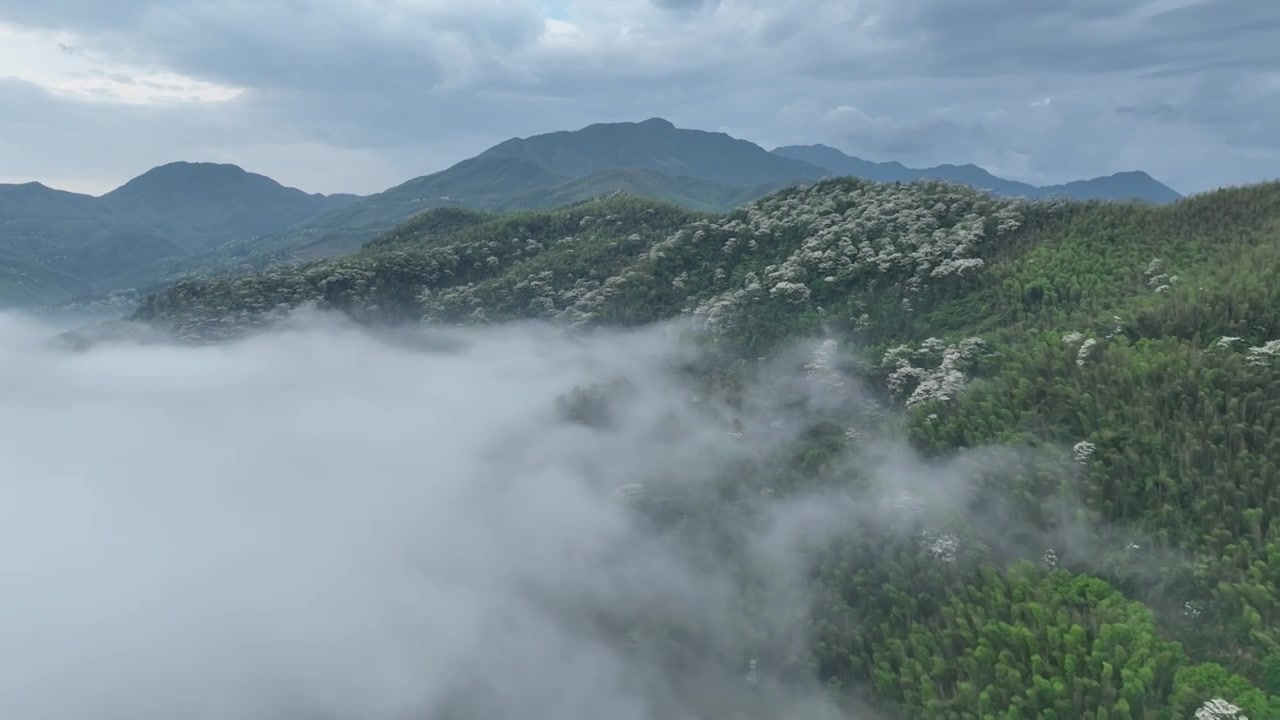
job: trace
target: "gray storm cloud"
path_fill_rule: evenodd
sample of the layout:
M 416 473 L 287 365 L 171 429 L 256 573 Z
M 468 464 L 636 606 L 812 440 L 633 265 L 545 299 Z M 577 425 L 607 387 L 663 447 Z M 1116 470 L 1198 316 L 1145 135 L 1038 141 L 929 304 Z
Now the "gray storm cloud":
M 696 359 L 672 327 L 571 337 L 538 325 L 385 337 L 318 320 L 228 345 L 197 347 L 107 342 L 78 353 L 49 345 L 50 328 L 0 315 L 0 717 L 46 720 L 117 719 L 504 717 L 610 718 L 695 717 L 730 702 L 754 703 L 746 658 L 735 656 L 735 579 L 641 522 L 616 490 L 671 481 L 708 487 L 735 464 L 747 465 L 786 441 L 793 430 L 761 424 L 746 443 L 730 435 L 726 409 L 696 403 L 678 368 Z M 696 633 L 679 673 L 645 639 L 628 643 L 626 630 L 638 618 Z M 563 398 L 593 383 L 623 390 L 601 428 L 565 421 Z M 766 543 L 770 559 L 786 559 L 780 520 Z

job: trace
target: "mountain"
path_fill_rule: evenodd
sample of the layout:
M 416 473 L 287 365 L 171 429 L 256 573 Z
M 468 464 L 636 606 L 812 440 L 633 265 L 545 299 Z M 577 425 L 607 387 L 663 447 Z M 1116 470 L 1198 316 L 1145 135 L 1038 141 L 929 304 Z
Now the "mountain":
M 593 124 L 577 131 L 563 131 L 506 141 L 482 153 L 479 157 L 510 157 L 531 160 L 564 177 L 583 177 L 605 169 L 632 168 L 652 170 L 666 175 L 697 178 L 725 185 L 748 186 L 818 179 L 829 173 L 807 162 L 771 154 L 756 144 L 721 133 L 677 128 L 670 122 L 659 117 L 636 123 Z
M 43 304 L 158 280 L 164 263 L 212 252 L 220 245 L 237 240 L 248 240 L 283 229 L 317 213 L 353 202 L 357 197 L 311 195 L 232 165 L 178 162 L 158 167 L 99 197 L 61 191 L 36 183 L 0 186 L 0 306 Z
M 105 289 L 158 259 L 182 253 L 183 247 L 157 229 L 116 211 L 98 198 L 51 189 L 37 182 L 18 185 L 0 185 L 0 305 L 27 305 L 65 299 L 75 292 L 94 292 L 100 285 Z
M 1140 199 L 1162 204 L 1181 196 L 1140 171 L 1043 188 L 999 178 L 974 165 L 945 165 L 918 171 L 896 163 L 874 163 L 854 158 L 825 145 L 781 147 L 770 152 L 756 144 L 721 133 L 678 128 L 665 119 L 653 118 L 640 122 L 600 123 L 580 129 L 510 139 L 440 172 L 418 178 L 307 221 L 261 243 L 242 243 L 236 251 L 243 257 L 267 250 L 310 259 L 346 254 L 416 212 L 434 207 L 455 206 L 495 211 L 548 208 L 578 202 L 614 192 L 627 192 L 703 211 L 724 212 L 783 187 L 834 175 L 859 177 L 884 182 L 938 179 L 956 182 L 1006 195 L 1036 198 L 1058 195 L 1082 199 Z
M 1103 718 L 1280 717 L 1280 532 L 1272 519 L 1280 515 L 1280 282 L 1280 183 L 1220 190 L 1170 204 L 1018 200 L 938 181 L 888 184 L 845 178 L 782 190 L 726 216 L 710 216 L 632 196 L 617 196 L 556 210 L 497 215 L 454 208 L 426 212 L 348 257 L 237 277 L 190 279 L 145 299 L 133 322 L 197 342 L 231 340 L 310 304 L 372 326 L 481 324 L 530 318 L 585 329 L 680 319 L 707 356 L 688 366 L 691 402 L 715 404 L 695 433 L 707 437 L 774 437 L 795 423 L 794 443 L 706 482 L 701 466 L 627 488 L 634 520 L 715 567 L 740 567 L 745 543 L 730 527 L 773 527 L 774 508 L 842 507 L 834 539 L 815 531 L 791 564 L 810 601 L 795 615 L 773 612 L 765 579 L 747 581 L 722 634 L 741 642 L 705 660 L 700 636 L 675 615 L 607 615 L 621 652 L 658 649 L 661 667 L 720 662 L 739 677 L 780 676 L 839 700 L 867 700 L 880 718 Z M 609 404 L 637 401 L 605 388 L 586 388 L 566 401 L 571 418 L 608 417 Z M 741 390 L 762 379 L 796 406 L 778 416 Z M 574 436 L 574 442 L 617 444 L 623 436 L 606 427 Z M 791 367 L 800 373 L 794 385 L 775 381 Z M 757 698 L 784 691 L 761 681 Z
M 924 169 L 909 168 L 897 162 L 877 163 L 850 156 L 835 148 L 819 144 L 781 147 L 771 151 L 779 156 L 802 161 L 825 168 L 835 175 L 858 177 L 880 182 L 907 182 L 917 180 L 941 180 L 960 183 L 1006 196 L 1031 198 L 1062 197 L 1075 199 L 1142 200 L 1159 204 L 1175 201 L 1183 196 L 1141 171 L 1123 172 L 1112 175 L 1051 186 L 1037 186 L 1000 178 L 973 164 L 959 165 L 946 164 Z
M 971 164 L 916 170 L 894 163 L 868 163 L 825 146 L 796 146 L 767 151 L 759 145 L 721 133 L 679 128 L 659 117 L 639 122 L 602 123 L 575 130 L 509 139 L 437 173 L 418 177 L 369 197 L 311 195 L 231 165 L 180 162 L 158 167 L 99 198 L 56 191 L 37 184 L 0 187 L 0 304 L 66 299 L 72 287 L 85 287 L 90 294 L 128 288 L 143 290 L 185 274 L 235 272 L 346 254 L 410 217 L 431 208 L 450 207 L 499 212 L 553 208 L 621 192 L 668 202 L 696 211 L 723 213 L 789 185 L 808 183 L 833 175 L 849 175 L 882 181 L 944 179 L 1010 196 L 1124 199 L 1135 197 L 1158 203 L 1177 199 L 1177 194 L 1139 171 L 1044 188 L 1000 179 Z
M 352 252 L 365 241 L 418 211 L 450 205 L 487 210 L 539 209 L 577 202 L 615 192 L 628 192 L 701 210 L 724 212 L 781 187 L 826 176 L 830 172 L 806 162 L 778 156 L 753 143 L 721 133 L 676 128 L 671 122 L 656 117 L 647 121 L 594 124 L 581 129 L 510 139 L 440 172 L 413 179 L 345 207 L 326 213 L 254 247 L 244 244 L 244 251 L 288 251 L 308 259 Z
M 330 196 L 311 194 L 284 186 L 272 179 L 229 164 L 175 162 L 152 169 L 101 197 L 98 201 L 115 213 L 149 225 L 194 251 L 207 250 L 229 241 L 252 238 L 293 225 L 326 210 L 345 205 L 357 198 L 349 195 Z

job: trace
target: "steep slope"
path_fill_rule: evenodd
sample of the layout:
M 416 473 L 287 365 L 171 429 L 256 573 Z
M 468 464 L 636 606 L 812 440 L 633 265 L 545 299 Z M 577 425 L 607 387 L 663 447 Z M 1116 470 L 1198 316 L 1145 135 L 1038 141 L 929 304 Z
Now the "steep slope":
M 1159 204 L 1171 202 L 1180 198 L 1179 194 L 1143 172 L 1124 172 L 1102 177 L 1051 186 L 1037 186 L 996 177 L 980 167 L 970 164 L 960 166 L 948 164 L 922 169 L 908 168 L 897 162 L 876 163 L 847 155 L 834 147 L 819 145 L 778 147 L 772 152 L 778 155 L 811 163 L 825 168 L 838 175 L 844 175 L 882 182 L 907 182 L 917 180 L 941 180 L 960 183 L 1006 196 L 1034 198 L 1063 197 L 1075 199 L 1129 200 L 1138 199 Z
M 1249 717 L 1280 717 L 1280 536 L 1272 519 L 1280 508 L 1280 183 L 1224 190 L 1164 205 L 1013 200 L 939 183 L 880 184 L 844 179 L 779 192 L 725 217 L 700 216 L 622 196 L 554 212 L 467 218 L 451 233 L 444 217 L 347 258 L 240 278 L 186 282 L 148 299 L 136 317 L 192 338 L 228 337 L 304 303 L 338 310 L 365 322 L 479 322 L 535 317 L 576 325 L 635 324 L 684 315 L 722 360 L 708 371 L 706 391 L 732 398 L 742 379 L 800 338 L 824 338 L 817 351 L 798 360 L 833 399 L 850 384 L 849 367 L 869 386 L 864 399 L 824 411 L 790 455 L 727 479 L 719 497 L 690 504 L 664 496 L 665 512 L 699 528 L 752 502 L 769 503 L 818 487 L 876 512 L 850 515 L 845 535 L 816 549 L 808 576 L 815 603 L 805 618 L 743 617 L 744 636 L 767 626 L 730 661 L 816 679 L 836 697 L 855 691 L 891 718 L 1188 718 L 1203 708 L 1232 708 Z M 905 486 L 883 496 L 857 469 L 865 451 Z M 954 478 L 930 494 L 910 490 L 917 476 Z M 930 460 L 904 464 L 898 452 L 892 442 L 904 442 Z M 625 629 L 639 637 L 664 637 L 662 627 L 640 624 Z

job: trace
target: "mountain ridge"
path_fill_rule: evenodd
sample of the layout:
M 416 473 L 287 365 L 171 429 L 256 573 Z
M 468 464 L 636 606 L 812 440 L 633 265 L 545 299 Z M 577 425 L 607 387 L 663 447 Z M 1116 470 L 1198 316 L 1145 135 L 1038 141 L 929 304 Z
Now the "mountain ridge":
M 829 146 L 791 146 L 787 147 L 821 147 L 855 163 L 854 167 L 829 168 L 812 158 L 792 157 L 726 133 L 680 128 L 665 118 L 655 117 L 637 122 L 595 123 L 576 130 L 564 130 L 508 139 L 446 169 L 412 179 L 284 231 L 260 247 L 313 259 L 347 252 L 419 211 L 453 205 L 493 211 L 544 208 L 547 198 L 557 198 L 562 205 L 617 191 L 633 192 L 700 210 L 724 212 L 788 185 L 844 175 L 882 181 L 948 179 L 966 184 L 980 182 L 1008 190 L 1012 187 L 1032 189 L 1028 196 L 1041 197 L 1034 187 L 997 178 L 975 165 L 951 166 L 970 176 L 970 183 L 953 171 L 948 178 L 935 178 L 893 162 L 881 166 L 896 169 L 892 177 L 868 177 L 877 164 L 852 158 Z M 660 181 L 635 175 L 621 181 L 615 172 L 625 170 L 658 173 L 668 176 Z M 596 189 L 582 181 L 594 175 L 611 176 L 613 180 Z M 1071 197 L 1091 197 L 1093 185 L 1071 186 Z
M 896 161 L 875 162 L 849 155 L 838 149 L 824 144 L 779 146 L 770 152 L 825 167 L 837 175 L 846 175 L 881 182 L 908 182 L 918 180 L 943 180 L 957 182 L 1008 196 L 1033 198 L 1064 197 L 1073 199 L 1142 200 L 1159 204 L 1178 200 L 1183 196 L 1141 170 L 1122 171 L 1106 175 L 1054 185 L 1042 186 L 1002 178 L 972 163 L 958 165 L 947 163 L 927 168 L 910 168 Z
M 228 163 L 179 161 L 155 167 L 98 197 L 53 189 L 38 183 L 0 186 L 0 263 L 13 265 L 3 276 L 17 279 L 35 269 L 43 277 L 74 277 L 93 292 L 149 287 L 189 273 L 255 267 L 289 258 L 314 259 L 348 253 L 417 213 L 437 207 L 459 207 L 498 212 L 549 208 L 620 192 L 658 199 L 699 211 L 722 213 L 789 185 L 810 183 L 835 174 L 885 181 L 927 180 L 931 174 L 1005 194 L 1042 196 L 1035 187 L 998 178 L 974 165 L 938 166 L 943 170 L 915 170 L 896 163 L 869 163 L 827 146 L 787 146 L 769 151 L 755 143 L 720 132 L 681 128 L 658 116 L 639 122 L 596 123 L 582 128 L 508 139 L 443 170 L 414 178 L 369 196 L 311 194 Z M 1144 173 L 1068 183 L 1061 188 L 1070 197 L 1118 197 L 1149 177 Z M 19 292 L 13 282 L 0 281 L 0 304 L 20 303 L 47 293 L 32 291 L 33 279 Z M 65 301 L 63 290 L 47 296 Z
M 18 184 L 0 184 L 0 290 L 0 304 L 26 305 L 33 297 L 56 302 L 68 299 L 66 287 L 101 293 L 149 281 L 162 263 L 213 251 L 222 244 L 239 239 L 250 240 L 295 224 L 324 210 L 352 202 L 357 196 L 309 194 L 233 164 L 180 161 L 157 166 L 99 196 L 56 189 L 37 181 Z M 48 293 L 34 289 L 34 276 L 75 278 L 76 283 L 57 282 L 64 290 Z

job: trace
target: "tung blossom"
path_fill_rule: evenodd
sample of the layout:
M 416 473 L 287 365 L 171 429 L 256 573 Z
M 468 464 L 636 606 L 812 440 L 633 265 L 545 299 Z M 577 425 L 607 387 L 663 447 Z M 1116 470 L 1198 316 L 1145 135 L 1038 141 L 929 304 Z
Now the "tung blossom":
M 1097 339 L 1091 338 L 1084 341 L 1081 345 L 1077 353 L 1076 362 L 1077 366 L 1083 366 L 1091 351 L 1097 344 Z
M 1194 714 L 1195 720 L 1249 720 L 1241 713 L 1241 709 L 1233 704 L 1221 698 L 1214 698 L 1204 703 Z
M 807 377 L 818 382 L 833 388 L 844 387 L 845 381 L 835 369 L 835 355 L 838 345 L 834 339 L 829 338 L 822 341 L 814 353 L 814 360 L 805 367 Z
M 923 498 L 907 491 L 900 491 L 881 498 L 879 504 L 881 510 L 904 514 L 913 517 L 918 516 L 926 510 L 926 504 Z
M 1073 454 L 1077 463 L 1085 464 L 1096 450 L 1096 446 L 1090 442 L 1082 440 L 1073 446 Z
M 956 560 L 959 547 L 959 540 L 955 535 L 948 533 L 938 533 L 926 530 L 922 532 L 921 537 L 928 551 L 934 558 L 946 563 L 952 563 Z
M 810 296 L 810 290 L 808 286 L 802 283 L 787 281 L 782 281 L 773 286 L 770 290 L 770 295 L 776 297 L 781 297 L 793 302 L 803 302 L 808 300 Z
M 1280 355 L 1280 340 L 1272 340 L 1260 346 L 1250 348 L 1247 352 L 1246 359 L 1246 365 L 1253 367 L 1259 367 L 1264 366 L 1272 360 Z
M 958 366 L 972 359 L 985 345 L 980 338 L 972 337 L 953 345 L 947 345 L 937 338 L 927 339 L 916 351 L 906 345 L 894 347 L 887 351 L 881 365 L 895 368 L 888 377 L 889 390 L 897 394 L 903 393 L 912 379 L 917 383 L 905 403 L 909 408 L 930 400 L 948 401 L 956 397 L 967 385 L 968 380 Z M 933 368 L 916 367 L 911 363 L 915 359 L 928 359 L 938 354 L 942 355 L 939 364 Z

